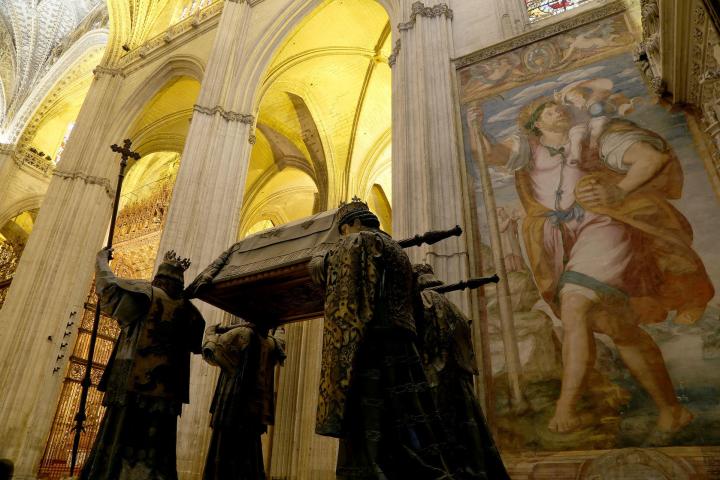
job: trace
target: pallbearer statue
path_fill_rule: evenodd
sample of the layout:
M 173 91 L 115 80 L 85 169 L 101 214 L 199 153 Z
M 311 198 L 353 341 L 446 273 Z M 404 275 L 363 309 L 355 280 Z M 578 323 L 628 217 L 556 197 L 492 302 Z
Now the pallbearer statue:
M 274 421 L 274 370 L 276 365 L 283 362 L 285 358 L 282 328 L 278 329 L 274 335 L 269 334 L 268 329 L 249 322 L 244 322 L 227 327 L 214 325 L 207 328 L 203 348 L 203 357 L 209 363 L 222 368 L 211 407 L 211 419 L 212 435 L 203 476 L 203 480 L 248 480 L 265 479 L 261 440 L 261 436 Z
M 397 242 L 379 229 L 379 221 L 363 202 L 356 198 L 341 206 L 335 218 L 342 237 L 326 255 L 314 258 L 310 265 L 312 277 L 324 286 L 325 294 L 321 376 L 316 425 L 317 434 L 341 438 L 337 470 L 338 478 L 389 479 L 454 479 L 443 455 L 444 434 L 415 344 L 416 328 L 413 312 L 413 275 L 410 261 Z
M 449 452 L 449 461 L 460 468 L 459 478 L 503 480 L 509 478 L 491 436 L 473 389 L 473 377 L 479 373 L 472 344 L 469 320 L 446 296 L 429 288 L 444 285 L 434 274 L 431 265 L 417 263 L 413 268 L 419 293 L 417 314 L 418 344 L 428 380 L 431 386 L 441 418 L 448 434 Z
M 167 252 L 152 282 L 117 278 L 107 265 L 112 250 L 104 249 L 98 253 L 96 267 L 96 287 L 102 312 L 118 321 L 121 332 L 98 388 L 105 393 L 103 403 L 107 408 L 92 450 L 85 464 L 80 479 L 88 480 L 176 480 L 176 423 L 183 403 L 189 403 L 189 385 L 190 355 L 201 351 L 204 320 L 196 308 L 182 296 L 184 272 L 190 264 L 188 260 L 177 257 L 174 251 Z

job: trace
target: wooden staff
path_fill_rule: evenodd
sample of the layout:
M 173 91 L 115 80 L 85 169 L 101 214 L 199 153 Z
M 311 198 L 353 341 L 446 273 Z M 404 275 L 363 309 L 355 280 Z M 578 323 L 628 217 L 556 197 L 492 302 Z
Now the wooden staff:
M 73 476 L 77 460 L 77 456 L 81 434 L 84 430 L 84 423 L 86 419 L 86 409 L 87 399 L 91 382 L 91 375 L 94 353 L 98 332 L 100 317 L 100 299 L 98 295 L 95 311 L 90 341 L 87 361 L 85 375 L 81 383 L 82 387 L 78 411 L 75 417 L 74 436 L 71 458 L 70 476 Z M 108 239 L 106 248 L 111 249 L 119 204 L 119 199 L 128 159 L 132 158 L 136 160 L 140 159 L 140 154 L 130 149 L 132 143 L 130 139 L 125 139 L 122 148 L 116 144 L 111 145 L 111 150 L 121 154 L 121 160 L 114 200 Z
M 479 135 L 480 128 L 476 120 L 471 123 L 471 128 L 476 136 L 478 146 L 477 155 L 487 219 L 490 232 L 491 246 L 494 265 L 500 281 L 497 285 L 497 294 L 500 320 L 510 392 L 511 404 L 516 411 L 524 411 L 528 405 L 522 392 L 520 383 L 521 365 L 513 316 L 512 306 L 507 274 L 503 256 L 500 232 L 496 209 L 496 204 L 490 176 L 485 156 L 483 139 Z

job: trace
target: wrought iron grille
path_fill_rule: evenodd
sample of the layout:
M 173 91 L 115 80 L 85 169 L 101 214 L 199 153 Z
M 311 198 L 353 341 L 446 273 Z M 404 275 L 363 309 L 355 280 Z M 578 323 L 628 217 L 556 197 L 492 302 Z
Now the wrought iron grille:
M 74 418 L 79 406 L 82 380 L 85 373 L 95 305 L 88 303 L 85 307 L 75 348 L 71 357 L 48 441 L 39 470 L 39 478 L 57 480 L 69 476 L 69 469 L 74 433 Z M 86 413 L 85 431 L 81 438 L 78 457 L 78 467 L 82 466 L 92 446 L 105 410 L 102 404 L 103 393 L 97 390 L 97 385 L 108 362 L 115 340 L 119 334 L 119 329 L 115 321 L 105 316 L 101 316 L 96 346 Z

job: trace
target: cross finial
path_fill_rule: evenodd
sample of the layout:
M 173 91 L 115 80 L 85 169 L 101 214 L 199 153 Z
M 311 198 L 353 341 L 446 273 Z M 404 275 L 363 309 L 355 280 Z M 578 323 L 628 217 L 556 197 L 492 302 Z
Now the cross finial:
M 113 151 L 121 154 L 123 160 L 130 158 L 137 160 L 142 156 L 130 148 L 132 143 L 131 139 L 125 139 L 123 142 L 123 146 L 121 147 L 116 144 L 111 145 L 112 152 Z

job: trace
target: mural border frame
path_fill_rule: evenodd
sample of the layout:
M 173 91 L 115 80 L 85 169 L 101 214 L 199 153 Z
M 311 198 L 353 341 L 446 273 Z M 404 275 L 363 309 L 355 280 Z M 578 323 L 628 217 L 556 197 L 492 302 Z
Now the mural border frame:
M 567 19 L 543 26 L 460 57 L 452 60 L 457 70 L 473 64 L 511 51 L 571 30 L 628 10 L 622 0 L 613 0 L 611 2 L 577 14 Z
M 502 454 L 507 468 L 513 480 L 566 479 L 578 480 L 599 478 L 591 473 L 592 469 L 602 468 L 605 463 L 643 464 L 643 451 L 659 460 L 665 459 L 689 480 L 720 478 L 720 446 L 707 446 L 635 447 L 602 450 L 538 451 Z M 612 0 L 604 4 L 559 21 L 538 28 L 451 60 L 455 67 L 456 76 L 465 67 L 481 62 L 550 38 L 615 15 L 623 14 L 630 33 L 640 41 L 639 27 L 631 24 L 627 14 L 640 6 L 620 0 Z M 631 52 L 632 48 L 624 47 L 606 55 L 594 57 L 592 62 L 623 52 Z M 485 315 L 485 305 L 484 296 L 481 292 L 478 303 L 482 309 L 478 314 L 482 319 Z M 469 195 L 466 199 L 466 208 L 476 208 L 470 202 L 476 202 L 475 195 Z M 468 172 L 463 174 L 468 192 L 473 191 Z M 477 217 L 469 214 L 472 231 L 477 231 Z M 474 271 L 482 267 L 481 259 L 473 258 L 475 266 Z M 706 152 L 698 151 L 699 156 L 706 163 Z M 708 175 L 716 194 L 720 194 L 714 184 L 712 176 Z M 458 97 L 458 114 L 463 104 L 462 98 Z M 493 413 L 487 412 L 491 430 Z M 698 133 L 690 128 L 696 142 Z M 461 139 L 461 149 L 463 160 L 465 155 Z M 486 399 L 492 405 L 495 399 Z M 688 126 L 692 123 L 688 117 Z M 464 161 L 463 170 L 467 169 Z M 477 252 L 469 256 L 475 257 Z

